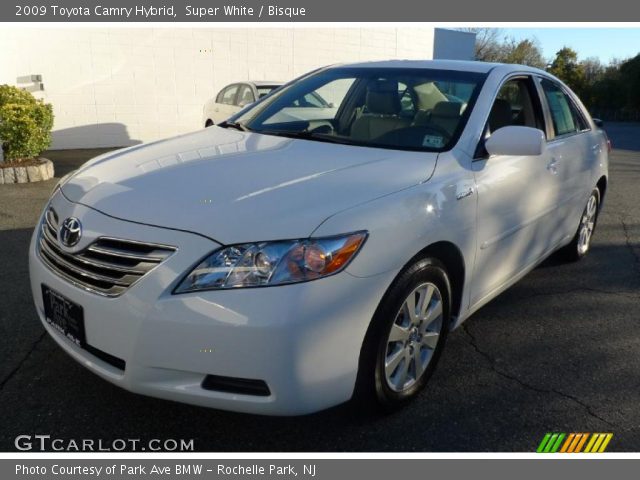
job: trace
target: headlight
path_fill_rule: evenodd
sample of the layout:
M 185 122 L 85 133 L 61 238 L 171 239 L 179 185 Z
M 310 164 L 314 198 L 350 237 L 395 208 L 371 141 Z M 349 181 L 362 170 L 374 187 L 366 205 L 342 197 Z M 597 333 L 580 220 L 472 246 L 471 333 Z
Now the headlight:
M 367 236 L 365 231 L 340 236 L 284 241 L 264 242 L 243 244 L 226 247 L 211 254 L 191 271 L 175 289 L 174 293 L 183 293 L 203 290 L 282 285 L 313 280 L 334 274 L 345 268 L 359 250 Z

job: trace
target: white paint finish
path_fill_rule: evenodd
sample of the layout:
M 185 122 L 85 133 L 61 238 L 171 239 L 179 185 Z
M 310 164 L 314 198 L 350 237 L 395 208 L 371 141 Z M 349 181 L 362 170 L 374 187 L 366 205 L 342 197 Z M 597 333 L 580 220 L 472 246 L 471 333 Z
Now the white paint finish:
M 319 223 L 332 214 L 363 202 L 422 182 L 430 176 L 435 164 L 435 153 L 405 152 L 296 140 L 211 127 L 173 139 L 162 141 L 123 153 L 116 152 L 106 159 L 92 162 L 63 186 L 64 194 L 72 200 L 88 205 L 110 215 L 128 220 L 199 232 L 226 244 L 261 240 L 301 238 L 308 236 Z M 122 205 L 136 205 L 136 209 L 122 209 Z M 387 182 L 379 182 L 378 178 L 386 178 Z
M 472 304 L 479 301 L 549 249 L 550 235 L 559 194 L 557 181 L 546 168 L 549 156 L 537 156 L 493 156 L 486 160 L 476 160 L 473 165 L 477 186 L 477 213 L 479 220 L 476 228 L 477 248 L 471 297 Z
M 45 91 L 35 95 L 53 104 L 55 116 L 52 149 L 126 146 L 173 136 L 200 128 L 203 105 L 225 85 L 246 80 L 289 80 L 312 69 L 329 64 L 390 58 L 411 59 L 433 59 L 434 28 L 225 28 L 68 28 L 23 27 L 0 30 L 0 83 L 15 84 L 17 77 L 32 74 L 42 74 Z
M 595 128 L 548 144 L 541 155 L 496 156 L 477 160 L 467 151 L 477 144 L 501 81 L 515 72 L 545 73 L 520 67 L 482 66 L 491 70 L 461 138 L 451 151 L 438 154 L 375 149 L 266 136 L 213 127 L 177 138 L 107 154 L 90 162 L 62 188 L 75 204 L 57 193 L 52 201 L 61 218 L 77 216 L 86 227 L 80 250 L 100 234 L 177 246 L 177 252 L 115 301 L 79 289 L 50 272 L 39 260 L 34 237 L 30 251 L 30 271 L 35 303 L 42 317 L 42 301 L 39 286 L 43 282 L 84 307 L 88 338 L 96 346 L 128 361 L 124 376 L 57 335 L 56 340 L 76 359 L 111 382 L 135 392 L 206 406 L 268 414 L 308 413 L 349 399 L 357 374 L 360 349 L 368 324 L 383 295 L 401 269 L 421 250 L 438 242 L 448 242 L 459 251 L 466 266 L 458 324 L 521 277 L 554 250 L 571 240 L 579 219 L 579 208 L 608 167 L 604 134 Z M 201 235 L 226 243 L 340 234 L 365 229 L 370 237 L 345 271 L 323 279 L 287 286 L 202 292 L 196 294 L 170 295 L 180 279 L 219 244 Z M 273 390 L 271 397 L 262 398 L 205 391 L 198 386 L 207 373 L 265 380 Z M 561 155 L 556 172 L 548 170 L 549 161 Z M 442 63 L 422 63 L 424 69 Z M 161 225 L 155 227 L 126 220 Z M 212 348 L 211 355 L 200 352 Z
M 224 291 L 172 296 L 169 291 L 175 286 L 176 274 L 192 268 L 194 259 L 200 258 L 218 246 L 214 242 L 192 234 L 138 225 L 110 218 L 86 207 L 68 202 L 58 193 L 52 200 L 53 206 L 62 217 L 75 216 L 82 219 L 87 228 L 81 249 L 102 233 L 90 227 L 99 226 L 118 236 L 177 245 L 179 249 L 168 260 L 146 276 L 119 299 L 110 299 L 80 290 L 43 267 L 35 250 L 35 235 L 30 249 L 31 285 L 38 314 L 43 321 L 43 302 L 39 291 L 42 283 L 83 305 L 87 340 L 93 346 L 127 361 L 125 374 L 87 353 L 46 325 L 48 331 L 61 347 L 88 369 L 121 387 L 135 392 L 194 404 L 255 413 L 288 415 L 309 413 L 342 402 L 351 395 L 357 372 L 360 344 L 377 303 L 392 278 L 392 274 L 364 280 L 344 273 L 323 280 L 275 288 Z M 273 393 L 266 398 L 207 391 L 199 387 L 205 374 L 264 379 Z
M 490 155 L 529 156 L 538 156 L 542 154 L 546 146 L 545 134 L 541 130 L 529 127 L 517 126 L 508 126 L 499 129 L 492 134 L 485 144 L 485 148 Z

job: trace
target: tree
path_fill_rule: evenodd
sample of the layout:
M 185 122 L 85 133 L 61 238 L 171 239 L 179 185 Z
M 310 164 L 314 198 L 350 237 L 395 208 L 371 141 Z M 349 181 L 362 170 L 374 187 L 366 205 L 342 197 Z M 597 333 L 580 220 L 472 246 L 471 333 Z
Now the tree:
M 475 47 L 475 59 L 480 61 L 493 62 L 498 61 L 497 58 L 499 54 L 502 30 L 493 28 L 462 28 L 459 30 L 476 34 Z
M 546 64 L 536 38 L 519 40 L 519 41 L 512 37 L 503 37 L 501 29 L 487 28 L 466 28 L 461 30 L 477 34 L 476 35 L 475 56 L 476 60 L 489 62 L 522 64 L 540 68 L 545 68 Z
M 624 62 L 620 66 L 621 83 L 624 87 L 624 91 L 626 99 L 626 107 L 637 111 L 640 110 L 640 54 Z
M 586 105 L 593 106 L 597 102 L 595 86 L 602 81 L 606 73 L 606 69 L 597 57 L 591 57 L 580 61 L 580 63 L 584 71 L 584 82 L 581 99 Z
M 593 84 L 599 81 L 603 76 L 605 72 L 605 68 L 597 57 L 592 57 L 584 59 L 580 63 L 584 70 L 586 84 Z
M 601 116 L 610 117 L 612 113 L 620 110 L 625 106 L 626 102 L 624 91 L 625 90 L 620 71 L 621 62 L 616 60 L 604 67 L 601 75 L 592 83 L 587 79 L 585 102 L 588 108 L 596 110 L 597 114 Z
M 503 44 L 501 49 L 500 62 L 526 65 L 542 69 L 546 68 L 546 62 L 536 39 L 527 39 L 516 41 L 514 38 L 510 38 Z
M 584 92 L 585 86 L 585 73 L 584 66 L 578 62 L 577 52 L 568 47 L 564 47 L 556 53 L 555 58 L 548 69 L 549 73 L 553 74 L 564 82 L 575 92 L 580 96 Z
M 30 159 L 38 155 L 51 144 L 51 131 L 53 124 L 52 106 L 34 97 L 31 93 L 13 86 L 5 85 L 0 85 L 0 138 L 5 159 L 11 161 L 21 161 Z

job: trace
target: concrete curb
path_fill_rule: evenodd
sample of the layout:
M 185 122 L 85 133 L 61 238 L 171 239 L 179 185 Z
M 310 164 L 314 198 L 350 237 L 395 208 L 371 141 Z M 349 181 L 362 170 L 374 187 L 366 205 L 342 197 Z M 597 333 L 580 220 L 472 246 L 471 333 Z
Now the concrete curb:
M 54 167 L 52 161 L 42 157 L 38 157 L 39 165 L 23 166 L 18 166 L 4 167 L 0 163 L 0 185 L 4 184 L 23 183 L 28 183 L 48 180 L 54 177 Z

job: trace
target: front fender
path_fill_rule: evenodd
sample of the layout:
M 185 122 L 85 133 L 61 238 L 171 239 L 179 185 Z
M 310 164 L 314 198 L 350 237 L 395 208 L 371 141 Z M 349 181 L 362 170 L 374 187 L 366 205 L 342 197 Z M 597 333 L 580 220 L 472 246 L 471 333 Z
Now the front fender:
M 470 169 L 460 168 L 462 164 L 449 155 L 446 159 L 439 159 L 436 171 L 429 181 L 351 208 L 336 214 L 326 220 L 313 232 L 313 236 L 335 235 L 350 231 L 367 230 L 370 236 L 361 251 L 347 268 L 347 272 L 358 277 L 370 277 L 393 271 L 399 271 L 418 253 L 433 243 L 444 241 L 454 244 L 463 256 L 467 273 L 471 272 L 476 249 L 476 218 L 477 198 L 474 179 Z M 469 302 L 463 297 L 463 307 Z M 469 279 L 465 278 L 465 288 Z

